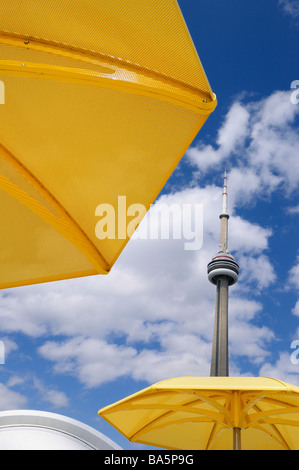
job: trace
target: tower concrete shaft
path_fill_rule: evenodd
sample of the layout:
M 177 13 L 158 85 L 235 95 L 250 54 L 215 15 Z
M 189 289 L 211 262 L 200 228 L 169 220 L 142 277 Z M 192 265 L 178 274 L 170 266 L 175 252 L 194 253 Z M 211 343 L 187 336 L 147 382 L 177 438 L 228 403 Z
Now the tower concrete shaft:
M 218 279 L 216 290 L 216 302 L 215 315 L 214 332 L 210 376 L 229 376 L 228 340 L 228 280 L 224 277 Z
M 216 299 L 215 316 L 214 331 L 212 353 L 211 367 L 210 376 L 229 376 L 228 332 L 228 309 L 229 287 L 238 281 L 239 267 L 234 258 L 228 251 L 228 225 L 229 215 L 227 211 L 227 177 L 225 168 L 224 179 L 224 183 L 222 199 L 222 212 L 220 215 L 221 224 L 220 237 L 220 249 L 218 253 L 208 265 L 208 280 L 216 286 Z

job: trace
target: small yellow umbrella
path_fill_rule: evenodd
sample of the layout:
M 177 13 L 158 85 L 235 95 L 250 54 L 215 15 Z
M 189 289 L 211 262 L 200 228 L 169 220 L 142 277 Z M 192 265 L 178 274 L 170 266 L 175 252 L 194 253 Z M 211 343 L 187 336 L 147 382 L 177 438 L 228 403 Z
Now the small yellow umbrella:
M 156 198 L 185 152 L 216 105 L 216 101 L 176 0 L 5 0 L 0 3 L 0 210 L 1 216 L 0 245 L 0 289 L 42 282 L 98 274 L 107 274 L 119 256 L 139 222 Z
M 159 382 L 116 403 L 99 410 L 99 415 L 131 441 L 174 450 L 295 450 L 299 449 L 299 387 L 272 378 L 260 377 L 180 377 Z

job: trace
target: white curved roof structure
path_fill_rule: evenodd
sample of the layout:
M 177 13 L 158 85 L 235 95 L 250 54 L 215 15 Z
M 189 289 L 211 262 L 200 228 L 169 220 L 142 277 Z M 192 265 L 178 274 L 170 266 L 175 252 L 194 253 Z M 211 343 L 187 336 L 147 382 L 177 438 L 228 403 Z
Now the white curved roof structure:
M 48 412 L 25 410 L 8 411 L 0 412 L 0 450 L 121 450 L 121 448 L 111 440 L 101 433 L 93 428 L 78 421 L 58 414 Z

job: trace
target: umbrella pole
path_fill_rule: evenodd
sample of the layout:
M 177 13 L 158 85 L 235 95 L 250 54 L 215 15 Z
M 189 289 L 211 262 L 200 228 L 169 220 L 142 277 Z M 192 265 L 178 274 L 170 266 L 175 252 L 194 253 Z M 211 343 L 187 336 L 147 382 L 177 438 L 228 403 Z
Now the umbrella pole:
M 235 427 L 233 429 L 233 450 L 241 450 L 241 428 Z

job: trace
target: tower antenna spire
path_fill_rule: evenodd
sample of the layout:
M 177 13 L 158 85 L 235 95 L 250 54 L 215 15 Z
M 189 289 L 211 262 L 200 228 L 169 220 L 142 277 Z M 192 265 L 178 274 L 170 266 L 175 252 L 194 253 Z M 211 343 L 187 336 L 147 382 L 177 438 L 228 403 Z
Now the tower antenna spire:
M 225 166 L 224 175 L 224 180 L 222 198 L 222 212 L 219 217 L 220 217 L 221 221 L 220 240 L 220 251 L 229 253 L 228 252 L 228 222 L 229 218 L 228 209 L 228 203 L 227 182 L 227 171 Z
M 222 202 L 222 211 L 219 217 L 221 222 L 220 233 L 220 250 L 208 265 L 207 269 L 209 281 L 216 286 L 216 299 L 215 318 L 213 344 L 212 351 L 211 371 L 210 376 L 229 376 L 228 339 L 228 299 L 229 287 L 237 282 L 239 271 L 239 266 L 232 255 L 228 252 L 228 224 L 229 216 L 228 212 L 227 179 L 226 167 L 225 166 Z
M 228 197 L 227 190 L 227 169 L 225 166 L 224 175 L 224 183 L 223 187 L 222 204 L 222 212 L 223 214 L 227 214 L 228 204 L 228 200 L 227 202 Z

